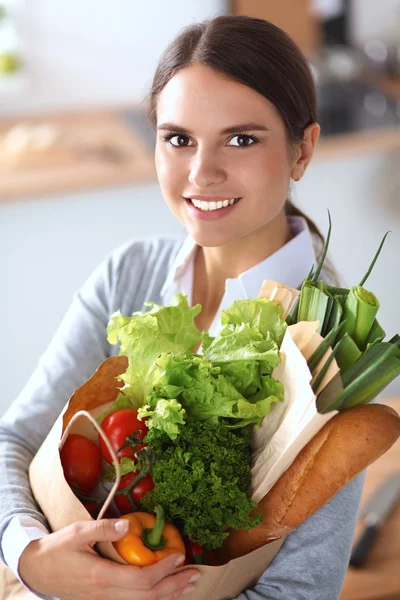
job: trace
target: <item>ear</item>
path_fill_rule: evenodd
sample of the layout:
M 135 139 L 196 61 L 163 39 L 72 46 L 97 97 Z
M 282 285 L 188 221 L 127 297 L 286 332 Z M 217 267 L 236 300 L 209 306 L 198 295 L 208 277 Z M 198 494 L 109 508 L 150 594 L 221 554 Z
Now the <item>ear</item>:
M 295 181 L 299 181 L 303 175 L 313 155 L 315 147 L 320 135 L 320 127 L 318 123 L 311 123 L 304 131 L 304 136 L 302 141 L 297 145 L 297 157 L 292 167 L 291 176 Z

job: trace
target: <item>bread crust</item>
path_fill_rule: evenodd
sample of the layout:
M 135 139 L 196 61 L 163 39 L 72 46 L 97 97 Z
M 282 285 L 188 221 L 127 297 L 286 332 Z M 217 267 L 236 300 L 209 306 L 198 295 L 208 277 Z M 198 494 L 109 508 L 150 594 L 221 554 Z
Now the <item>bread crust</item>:
M 400 416 L 390 407 L 378 403 L 352 408 L 336 415 L 322 428 L 297 456 L 294 461 L 260 502 L 257 509 L 251 514 L 262 514 L 264 521 L 255 528 L 248 530 L 233 530 L 218 553 L 219 561 L 224 562 L 248 553 L 255 549 L 287 534 L 331 499 L 342 487 L 386 452 L 400 436 Z

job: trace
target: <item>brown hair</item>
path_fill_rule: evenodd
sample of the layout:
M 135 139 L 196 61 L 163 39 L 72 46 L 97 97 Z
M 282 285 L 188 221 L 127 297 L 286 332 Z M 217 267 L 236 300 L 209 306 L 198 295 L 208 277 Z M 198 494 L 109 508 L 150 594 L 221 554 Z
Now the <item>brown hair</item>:
M 303 139 L 304 131 L 307 126 L 317 121 L 316 91 L 312 74 L 306 58 L 290 37 L 282 30 L 268 21 L 247 16 L 227 16 L 223 15 L 186 27 L 170 44 L 162 55 L 155 73 L 148 100 L 148 118 L 154 127 L 156 123 L 156 109 L 158 96 L 170 79 L 180 70 L 193 64 L 202 64 L 255 90 L 269 100 L 277 109 L 285 124 L 289 145 L 299 144 Z M 317 255 L 320 255 L 325 239 L 313 221 L 304 214 L 288 198 L 285 205 L 286 214 L 290 216 L 300 216 L 306 219 L 309 228 L 318 247 Z M 326 259 L 324 269 L 333 283 L 337 283 L 337 273 Z

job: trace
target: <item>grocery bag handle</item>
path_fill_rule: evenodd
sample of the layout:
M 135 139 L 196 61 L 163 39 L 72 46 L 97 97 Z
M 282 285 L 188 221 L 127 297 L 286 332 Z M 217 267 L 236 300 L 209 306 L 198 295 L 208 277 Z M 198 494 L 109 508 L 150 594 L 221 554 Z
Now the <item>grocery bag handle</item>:
M 81 410 L 73 415 L 66 428 L 59 444 L 59 451 L 62 448 L 73 424 L 76 421 L 81 417 L 85 417 L 90 420 L 90 421 L 104 441 L 111 456 L 116 474 L 116 480 L 97 517 L 97 520 L 101 520 L 112 501 L 120 483 L 121 477 L 120 465 L 115 452 L 108 438 L 101 427 L 89 412 L 84 410 Z

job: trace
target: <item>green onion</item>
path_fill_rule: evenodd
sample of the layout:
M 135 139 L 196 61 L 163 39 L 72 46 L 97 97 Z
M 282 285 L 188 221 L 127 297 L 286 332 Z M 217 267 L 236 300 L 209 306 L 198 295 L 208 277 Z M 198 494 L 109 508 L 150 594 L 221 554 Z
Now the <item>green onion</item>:
M 383 238 L 379 247 L 368 270 L 364 277 L 359 284 L 359 286 L 363 286 L 372 271 L 377 259 L 378 259 L 379 255 L 381 251 L 387 236 L 390 232 L 391 231 L 387 231 Z
M 312 280 L 313 282 L 317 282 L 321 272 L 327 253 L 329 245 L 331 233 L 331 218 L 329 210 L 328 211 L 328 215 L 329 223 L 328 232 L 322 255 L 318 266 L 316 270 Z

